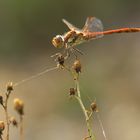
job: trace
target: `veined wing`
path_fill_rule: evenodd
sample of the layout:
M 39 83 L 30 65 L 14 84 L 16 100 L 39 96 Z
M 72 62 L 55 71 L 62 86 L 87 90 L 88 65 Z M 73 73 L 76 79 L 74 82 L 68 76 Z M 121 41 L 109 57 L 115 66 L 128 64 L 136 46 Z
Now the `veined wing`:
M 64 19 L 61 20 L 66 24 L 69 29 L 73 31 L 74 30 L 75 31 L 79 31 L 80 33 L 81 30 L 70 23 L 66 20 Z
M 86 32 L 84 33 L 89 32 L 95 32 L 95 35 L 97 32 L 96 38 L 99 38 L 103 36 L 104 35 L 100 33 L 99 35 L 98 32 L 103 32 L 103 25 L 101 21 L 95 17 L 87 17 L 85 24 L 82 30 L 82 32 Z

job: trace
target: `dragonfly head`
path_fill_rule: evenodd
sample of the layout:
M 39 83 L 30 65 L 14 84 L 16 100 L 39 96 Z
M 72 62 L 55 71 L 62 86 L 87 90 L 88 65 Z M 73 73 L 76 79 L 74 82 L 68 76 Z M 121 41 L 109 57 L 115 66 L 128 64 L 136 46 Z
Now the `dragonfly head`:
M 59 35 L 55 36 L 52 40 L 52 44 L 57 48 L 62 48 L 64 45 L 64 40 L 63 36 Z

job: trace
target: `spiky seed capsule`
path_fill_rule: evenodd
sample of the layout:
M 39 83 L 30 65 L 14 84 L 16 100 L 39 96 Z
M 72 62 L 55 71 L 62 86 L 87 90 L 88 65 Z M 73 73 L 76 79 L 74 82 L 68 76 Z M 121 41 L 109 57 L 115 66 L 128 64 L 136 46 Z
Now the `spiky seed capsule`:
M 12 125 L 17 127 L 18 125 L 18 124 L 17 120 L 13 117 L 12 118 L 11 116 L 10 121 L 12 124 Z
M 76 92 L 75 88 L 70 88 L 69 95 L 71 96 L 76 94 Z
M 2 132 L 5 128 L 5 126 L 4 121 L 0 121 L 0 132 Z
M 18 115 L 23 115 L 24 114 L 23 107 L 24 109 L 24 105 L 23 101 L 17 98 L 15 99 L 14 100 L 14 106 L 15 110 L 20 114 Z
M 0 95 L 0 104 L 3 105 L 3 97 L 4 96 Z
M 92 102 L 91 104 L 91 108 L 93 112 L 98 112 L 97 106 L 96 102 Z
M 61 64 L 63 67 L 65 59 L 63 55 L 61 54 L 59 54 L 57 58 L 57 60 L 60 66 Z
M 9 82 L 6 87 L 7 87 L 7 91 L 10 92 L 13 90 L 13 83 L 11 82 Z
M 81 71 L 81 64 L 80 60 L 75 60 L 73 64 L 73 69 L 77 72 L 75 73 L 80 73 Z

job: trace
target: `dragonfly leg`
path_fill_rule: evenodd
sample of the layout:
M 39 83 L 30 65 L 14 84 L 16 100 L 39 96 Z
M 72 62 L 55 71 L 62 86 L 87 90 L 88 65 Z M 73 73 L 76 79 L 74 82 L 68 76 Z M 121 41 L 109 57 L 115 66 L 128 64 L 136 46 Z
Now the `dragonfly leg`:
M 52 57 L 52 58 L 57 56 L 61 54 L 62 53 L 56 53 L 50 56 Z
M 68 43 L 65 43 L 65 47 L 63 48 L 65 48 L 63 52 L 63 54 L 65 57 L 65 59 L 68 59 L 70 56 L 70 49 L 67 44 Z
M 65 55 L 66 53 L 65 60 L 69 58 L 70 56 L 70 50 L 69 49 L 65 49 L 64 52 Z
M 73 47 L 73 51 L 74 50 L 82 55 L 84 55 L 84 53 L 80 50 L 75 47 Z
M 71 50 L 71 52 L 76 58 L 76 60 L 78 56 L 77 55 L 75 52 L 74 48 L 71 48 L 70 52 Z
M 58 57 L 58 56 L 63 55 L 61 53 L 57 53 L 53 55 L 50 56 L 53 58 L 55 57 L 54 61 L 56 62 Z
M 70 50 L 72 53 L 76 58 L 76 60 L 78 56 L 77 56 L 76 52 L 77 52 L 82 55 L 84 55 L 83 52 L 78 49 L 74 47 L 73 46 Z

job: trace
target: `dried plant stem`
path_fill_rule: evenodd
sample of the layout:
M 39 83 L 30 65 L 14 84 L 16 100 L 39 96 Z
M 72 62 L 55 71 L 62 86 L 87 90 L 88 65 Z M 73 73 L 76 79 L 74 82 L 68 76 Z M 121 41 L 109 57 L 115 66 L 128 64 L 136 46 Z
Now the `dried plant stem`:
M 5 112 L 6 126 L 7 129 L 5 130 L 7 131 L 6 134 L 6 140 L 9 140 L 9 124 L 10 126 L 9 120 L 8 107 L 8 101 L 10 93 L 8 92 L 7 91 L 6 96 L 4 108 Z
M 75 96 L 78 101 L 83 112 L 85 116 L 87 128 L 88 130 L 88 135 L 90 136 L 86 137 L 92 139 L 90 140 L 95 140 L 95 137 L 92 131 L 92 129 L 90 125 L 88 112 L 87 111 L 85 107 L 81 98 L 80 90 L 79 83 L 78 79 L 75 80 L 75 81 L 77 92 L 77 96 Z
M 43 75 L 44 74 L 51 71 L 58 69 L 58 67 L 54 67 L 46 69 L 45 70 L 38 73 L 27 78 L 15 83 L 14 86 L 15 87 L 20 85 L 26 82 L 36 78 Z
M 20 140 L 23 140 L 23 115 L 20 115 Z
M 2 136 L 0 134 L 0 140 L 3 140 Z

